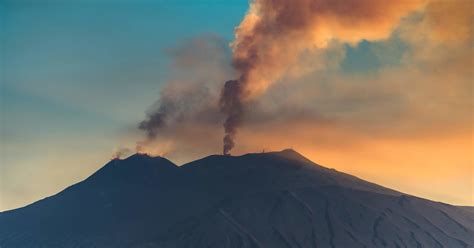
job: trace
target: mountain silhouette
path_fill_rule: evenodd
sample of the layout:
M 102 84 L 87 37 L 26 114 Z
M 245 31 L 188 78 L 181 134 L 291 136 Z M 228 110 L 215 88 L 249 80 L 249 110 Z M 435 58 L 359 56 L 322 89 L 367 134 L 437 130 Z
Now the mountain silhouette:
M 123 160 L 114 159 L 85 180 L 69 187 L 57 194 L 21 208 L 0 213 L 0 247 L 185 247 L 214 247 L 218 248 L 235 247 L 268 247 L 272 248 L 305 247 L 473 247 L 474 227 L 474 211 L 469 207 L 459 207 L 407 195 L 316 164 L 291 149 L 278 152 L 249 154 L 241 156 L 212 155 L 178 167 L 165 158 L 136 154 Z

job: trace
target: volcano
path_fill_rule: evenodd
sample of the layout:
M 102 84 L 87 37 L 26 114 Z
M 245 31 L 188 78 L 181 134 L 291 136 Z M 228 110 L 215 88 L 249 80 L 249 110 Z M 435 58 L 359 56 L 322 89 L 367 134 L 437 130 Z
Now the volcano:
M 230 248 L 235 247 L 268 247 L 272 248 L 305 247 L 473 247 L 474 227 L 474 212 L 472 208 L 455 206 L 416 197 L 383 187 L 314 163 L 293 150 L 284 150 L 279 152 L 226 156 L 214 155 L 179 166 L 164 158 L 138 154 L 133 155 L 124 160 L 114 159 L 85 180 L 69 187 L 57 194 L 21 208 L 0 213 L 0 247 L 198 247 Z

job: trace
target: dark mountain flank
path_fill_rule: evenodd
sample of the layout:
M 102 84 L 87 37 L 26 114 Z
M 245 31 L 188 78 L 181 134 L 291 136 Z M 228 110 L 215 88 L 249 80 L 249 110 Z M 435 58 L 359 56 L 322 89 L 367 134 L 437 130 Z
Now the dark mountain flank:
M 137 154 L 123 160 L 116 159 L 111 161 L 87 179 L 68 188 L 57 194 L 22 208 L 0 213 L 0 247 L 164 247 L 189 248 L 212 247 L 218 248 L 263 247 L 270 248 L 345 247 L 473 247 L 474 227 L 474 213 L 471 208 L 454 206 L 422 199 L 392 190 L 316 164 L 291 149 L 279 152 L 243 155 L 238 157 L 213 155 L 178 167 L 164 158 Z

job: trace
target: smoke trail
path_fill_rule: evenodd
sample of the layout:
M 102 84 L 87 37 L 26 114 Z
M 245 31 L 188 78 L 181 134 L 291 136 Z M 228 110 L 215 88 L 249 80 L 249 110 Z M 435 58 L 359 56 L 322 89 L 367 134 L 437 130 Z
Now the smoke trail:
M 243 112 L 242 100 L 242 83 L 237 80 L 230 80 L 225 83 L 222 93 L 220 101 L 220 110 L 228 116 L 224 123 L 225 135 L 223 141 L 224 142 L 223 151 L 224 154 L 229 154 L 229 151 L 235 146 L 234 139 L 237 131 L 237 127 L 241 125 Z
M 146 112 L 146 116 L 138 125 L 138 129 L 144 132 L 146 136 L 137 142 L 136 147 L 137 152 L 156 155 L 174 151 L 174 147 L 179 147 L 179 151 L 184 151 L 189 144 L 193 144 L 193 152 L 202 149 L 207 149 L 212 146 L 196 148 L 193 142 L 201 139 L 201 144 L 212 142 L 217 145 L 220 140 L 218 134 L 212 137 L 204 131 L 198 133 L 193 131 L 203 127 L 210 128 L 214 134 L 222 115 L 219 111 L 219 99 L 221 91 L 221 83 L 234 73 L 229 63 L 231 56 L 227 41 L 215 35 L 201 35 L 183 41 L 175 47 L 165 50 L 170 57 L 167 79 L 160 87 L 158 98 Z M 206 136 L 207 140 L 203 142 L 200 135 Z
M 237 130 L 242 123 L 245 103 L 249 100 L 263 94 L 269 86 L 277 81 L 288 72 L 290 68 L 296 64 L 301 54 L 327 48 L 332 41 L 352 44 L 356 44 L 362 40 L 372 41 L 388 38 L 391 33 L 402 17 L 422 6 L 425 0 L 396 1 L 366 0 L 256 0 L 251 3 L 249 11 L 235 31 L 235 39 L 231 46 L 233 50 L 233 66 L 239 75 L 239 79 L 226 82 L 222 91 L 220 102 L 221 111 L 227 115 L 224 125 L 225 132 L 224 141 L 224 154 L 228 154 L 234 146 L 234 140 Z
M 132 154 L 133 152 L 131 149 L 123 147 L 119 147 L 121 148 L 117 148 L 113 153 L 111 158 L 112 160 L 116 159 L 120 159 L 126 156 L 128 156 Z
M 156 138 L 159 129 L 160 130 L 165 124 L 166 113 L 162 110 L 159 111 L 154 113 L 149 114 L 148 118 L 139 123 L 139 129 L 140 129 L 146 132 L 147 137 L 150 139 Z

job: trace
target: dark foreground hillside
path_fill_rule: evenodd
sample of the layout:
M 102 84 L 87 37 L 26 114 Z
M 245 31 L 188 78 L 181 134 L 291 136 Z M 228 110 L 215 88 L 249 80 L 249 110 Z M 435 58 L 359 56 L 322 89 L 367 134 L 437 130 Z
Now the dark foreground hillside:
M 113 160 L 87 179 L 57 194 L 20 209 L 0 213 L 0 247 L 169 247 L 184 248 L 213 247 L 217 248 L 236 247 L 298 248 L 317 247 L 473 247 L 474 227 L 474 210 L 464 207 L 458 207 L 414 197 L 364 181 L 352 176 L 319 166 L 292 150 L 285 150 L 281 152 L 243 155 L 238 157 L 224 156 L 210 156 L 179 167 L 163 158 L 136 154 L 124 160 Z

